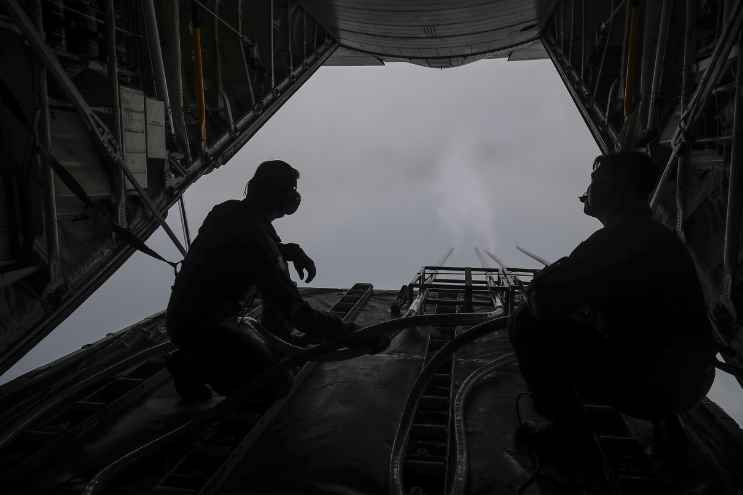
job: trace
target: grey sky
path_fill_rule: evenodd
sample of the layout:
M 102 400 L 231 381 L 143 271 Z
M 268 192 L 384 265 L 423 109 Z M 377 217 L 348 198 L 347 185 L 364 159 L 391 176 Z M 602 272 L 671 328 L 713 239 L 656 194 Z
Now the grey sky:
M 511 265 L 536 266 L 513 248 L 517 242 L 551 261 L 565 254 L 600 225 L 584 215 L 576 196 L 584 191 L 591 163 L 598 150 L 550 61 L 521 62 L 484 61 L 444 71 L 403 64 L 360 68 L 322 67 L 228 164 L 203 178 L 186 193 L 186 203 L 193 234 L 215 203 L 241 196 L 244 184 L 262 160 L 277 158 L 288 161 L 302 172 L 299 187 L 304 199 L 298 214 L 275 223 L 284 241 L 299 242 L 318 264 L 318 275 L 312 287 L 348 287 L 356 282 L 371 282 L 376 288 L 396 289 L 411 278 L 420 265 L 434 263 L 450 247 L 457 248 L 448 263 L 478 265 L 473 246 L 487 247 Z M 0 379 L 4 381 L 156 312 L 166 306 L 173 275 L 169 266 L 137 253 L 109 281 L 29 355 Z M 739 387 L 730 380 L 719 378 L 712 393 L 740 422 L 743 416 Z M 167 238 L 159 230 L 147 243 L 173 260 L 180 259 Z M 169 222 L 180 232 L 176 210 L 171 211 Z

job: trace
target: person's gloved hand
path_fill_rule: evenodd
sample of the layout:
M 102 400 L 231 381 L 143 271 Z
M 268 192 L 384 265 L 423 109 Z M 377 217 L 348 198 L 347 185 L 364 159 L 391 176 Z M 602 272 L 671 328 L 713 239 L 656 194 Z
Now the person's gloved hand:
M 298 244 L 292 243 L 287 243 L 282 246 L 282 253 L 286 260 L 293 262 L 295 269 L 301 280 L 309 283 L 316 277 L 316 267 L 314 262 L 302 249 Z M 305 271 L 307 272 L 305 277 Z

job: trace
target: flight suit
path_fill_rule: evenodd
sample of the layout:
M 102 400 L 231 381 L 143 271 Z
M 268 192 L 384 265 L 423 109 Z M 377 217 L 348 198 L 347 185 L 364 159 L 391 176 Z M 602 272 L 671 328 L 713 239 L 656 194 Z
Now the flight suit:
M 566 417 L 574 413 L 576 404 L 569 399 L 577 392 L 586 399 L 608 403 L 631 415 L 653 418 L 688 409 L 706 395 L 714 377 L 715 346 L 702 293 L 691 257 L 675 234 L 654 220 L 649 209 L 643 208 L 628 215 L 616 224 L 598 230 L 566 257 L 551 265 L 536 275 L 527 293 L 529 304 L 514 314 L 510 334 L 523 375 L 534 394 L 537 409 L 548 417 Z
M 284 319 L 304 332 L 330 337 L 343 334 L 348 331 L 344 323 L 333 315 L 312 309 L 302 298 L 295 284 L 290 279 L 280 240 L 270 222 L 244 201 L 230 200 L 214 207 L 206 218 L 183 263 L 174 285 L 167 310 L 167 329 L 172 341 L 187 355 L 194 373 L 220 393 L 226 394 L 248 381 L 257 373 L 276 361 L 277 357 L 251 327 L 238 322 L 237 317 L 242 314 L 246 299 L 257 291 L 262 297 L 266 311 L 276 313 L 271 321 Z

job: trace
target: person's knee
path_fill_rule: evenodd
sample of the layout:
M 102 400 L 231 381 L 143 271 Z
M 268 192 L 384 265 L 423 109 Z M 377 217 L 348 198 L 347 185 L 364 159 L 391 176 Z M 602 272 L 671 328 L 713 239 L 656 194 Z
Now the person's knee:
M 211 343 L 209 383 L 219 394 L 228 395 L 250 383 L 252 380 L 259 379 L 266 370 L 277 363 L 278 359 L 256 332 L 252 332 L 246 327 L 238 326 L 228 327 L 223 325 L 221 333 L 217 334 Z M 285 379 L 281 379 L 282 385 Z

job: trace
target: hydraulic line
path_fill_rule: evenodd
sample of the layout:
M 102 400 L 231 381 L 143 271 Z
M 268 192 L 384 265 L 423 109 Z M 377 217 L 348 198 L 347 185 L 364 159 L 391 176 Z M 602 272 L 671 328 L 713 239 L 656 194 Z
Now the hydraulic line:
M 393 338 L 402 330 L 416 326 L 438 325 L 445 326 L 474 325 L 496 316 L 494 313 L 449 313 L 447 314 L 433 314 L 410 316 L 390 320 L 358 330 L 357 332 L 341 341 L 335 341 L 310 347 L 302 347 L 286 341 L 262 328 L 254 318 L 246 318 L 250 323 L 254 325 L 261 335 L 267 338 L 273 346 L 281 350 L 294 353 L 276 366 L 290 367 L 297 363 L 304 361 L 335 361 L 349 359 L 349 357 L 338 358 L 342 356 L 349 356 L 353 357 L 366 354 L 367 350 L 362 346 L 355 345 L 347 346 L 355 341 L 385 336 Z M 338 347 L 341 343 L 346 347 Z
M 450 313 L 448 314 L 436 314 L 420 315 L 390 320 L 361 329 L 343 340 L 325 343 L 305 349 L 293 355 L 286 358 L 276 365 L 266 370 L 261 376 L 269 376 L 282 368 L 290 368 L 306 361 L 315 361 L 322 362 L 342 360 L 370 353 L 365 345 L 353 345 L 354 341 L 362 342 L 377 337 L 387 336 L 392 338 L 404 329 L 417 326 L 439 325 L 444 326 L 476 325 L 473 330 L 483 324 L 500 319 L 491 313 Z M 441 353 L 439 352 L 434 357 L 431 362 Z M 287 345 L 294 345 L 283 341 Z M 452 342 L 456 342 L 459 337 Z
M 507 353 L 471 373 L 462 384 L 457 392 L 453 406 L 454 412 L 454 419 L 456 454 L 456 466 L 451 486 L 450 495 L 464 495 L 465 493 L 468 470 L 468 463 L 464 415 L 467 400 L 470 393 L 476 385 L 491 377 L 492 373 L 505 364 L 512 363 L 515 353 Z
M 394 495 L 405 495 L 404 491 L 402 471 L 403 459 L 409 435 L 418 406 L 419 401 L 435 373 L 449 357 L 453 353 L 463 346 L 489 333 L 503 330 L 510 318 L 506 316 L 498 316 L 486 320 L 472 327 L 464 333 L 458 336 L 441 348 L 424 367 L 413 386 L 406 402 L 392 446 L 388 468 L 389 494 Z M 462 315 L 455 313 L 451 316 L 457 316 Z M 442 317 L 442 315 L 426 315 Z
M 125 468 L 140 461 L 143 457 L 179 439 L 194 428 L 217 416 L 225 414 L 239 406 L 243 399 L 260 386 L 265 379 L 286 368 L 290 368 L 308 361 L 320 362 L 347 359 L 368 353 L 368 348 L 362 345 L 357 347 L 350 345 L 356 338 L 361 341 L 386 335 L 392 337 L 404 329 L 417 326 L 434 325 L 475 325 L 470 331 L 451 342 L 469 341 L 461 338 L 466 336 L 477 337 L 471 332 L 483 334 L 490 330 L 492 324 L 498 325 L 500 318 L 493 318 L 491 313 L 451 313 L 453 314 L 426 315 L 395 319 L 360 329 L 342 342 L 329 342 L 300 351 L 284 359 L 279 363 L 267 369 L 238 390 L 230 397 L 211 409 L 151 441 L 129 452 L 103 468 L 88 482 L 82 493 L 86 495 L 93 495 L 104 489 L 106 484 Z M 450 344 L 443 348 L 430 362 L 434 364 L 444 351 L 450 348 Z M 281 341 L 288 346 L 297 347 L 292 344 Z

